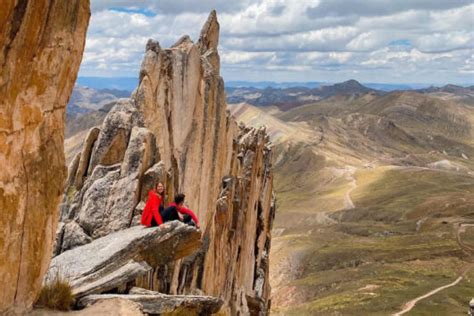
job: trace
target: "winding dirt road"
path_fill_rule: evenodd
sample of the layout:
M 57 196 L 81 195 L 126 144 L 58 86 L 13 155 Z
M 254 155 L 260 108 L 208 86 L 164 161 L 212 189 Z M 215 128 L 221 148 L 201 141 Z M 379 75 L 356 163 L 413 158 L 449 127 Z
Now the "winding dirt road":
M 466 273 L 474 267 L 474 263 L 469 263 L 463 270 L 459 277 L 454 281 L 448 284 L 439 287 L 423 295 L 411 300 L 404 304 L 403 309 L 399 312 L 391 315 L 393 316 L 399 316 L 404 314 L 410 311 L 418 302 L 435 294 L 443 290 L 456 285 L 461 281 Z M 464 233 L 467 227 L 474 227 L 474 224 L 459 223 L 456 232 L 457 242 L 463 250 L 471 256 L 474 256 L 474 247 L 470 246 L 463 242 L 461 234 Z
M 437 288 L 429 292 L 410 301 L 406 303 L 401 311 L 397 313 L 393 314 L 393 316 L 399 316 L 404 314 L 408 312 L 420 301 L 437 293 L 445 289 L 456 285 L 463 279 L 463 275 L 461 275 L 453 282 L 443 286 Z
M 357 184 L 356 180 L 354 176 L 355 170 L 351 168 L 348 171 L 348 177 L 351 181 L 349 185 L 350 185 L 350 189 L 346 191 L 346 192 L 344 196 L 344 209 L 348 210 L 349 209 L 353 209 L 356 207 L 355 206 L 350 196 L 353 190 L 357 188 Z

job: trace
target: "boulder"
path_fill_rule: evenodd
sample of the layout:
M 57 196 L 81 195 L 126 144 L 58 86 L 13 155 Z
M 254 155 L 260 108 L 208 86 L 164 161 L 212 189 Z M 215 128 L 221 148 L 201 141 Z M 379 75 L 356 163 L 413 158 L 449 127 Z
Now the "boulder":
M 120 173 L 119 177 L 115 180 L 107 195 L 107 202 L 106 207 L 102 210 L 105 210 L 104 219 L 96 236 L 104 236 L 109 233 L 130 227 L 135 208 L 139 202 L 140 192 L 140 181 L 141 177 L 154 161 L 156 152 L 154 136 L 146 128 L 134 127 L 132 130 L 128 146 L 121 164 Z
M 201 247 L 200 232 L 193 227 L 181 223 L 177 221 L 173 221 L 160 226 L 161 227 L 147 228 L 140 226 L 134 227 L 99 238 L 87 244 L 67 251 L 53 258 L 49 269 L 45 277 L 44 283 L 50 282 L 59 277 L 69 281 L 77 297 L 93 293 L 100 293 L 124 285 L 149 271 L 150 267 L 171 262 L 194 252 Z
M 108 114 L 100 129 L 95 127 L 89 131 L 80 154 L 74 160 L 70 168 L 70 172 L 75 172 L 74 176 L 69 175 L 61 207 L 61 221 L 66 222 L 73 219 L 83 228 L 88 240 L 101 237 L 113 232 L 131 227 L 134 221 L 135 209 L 141 199 L 142 183 L 153 182 L 163 164 L 155 163 L 159 157 L 155 136 L 147 129 L 142 127 L 142 115 L 135 109 L 133 100 L 127 99 L 120 99 Z M 59 246 L 63 251 L 72 247 L 68 246 Z M 65 238 L 59 244 L 68 242 Z M 166 173 L 162 169 L 161 174 Z
M 76 168 L 75 172 L 74 185 L 76 189 L 80 189 L 82 187 L 84 179 L 87 175 L 87 171 L 89 166 L 91 152 L 101 130 L 97 127 L 92 127 L 94 128 L 90 129 L 84 141 L 83 148 L 80 154 L 80 159 Z M 69 177 L 74 170 L 74 169 L 69 171 L 70 172 Z
M 114 187 L 115 182 L 120 178 L 120 165 L 107 166 L 98 166 L 85 185 L 81 194 L 83 202 L 81 207 L 76 216 L 78 222 L 90 236 L 96 237 L 98 234 L 96 231 L 101 228 L 104 220 L 107 208 L 107 201 Z
M 82 297 L 94 293 L 103 293 L 116 288 L 121 288 L 138 278 L 147 274 L 152 268 L 145 262 L 137 262 L 131 259 L 127 263 L 108 273 L 99 273 L 97 279 L 95 277 L 88 278 L 84 278 L 72 283 L 72 293 L 77 297 Z
M 128 294 L 113 294 L 91 295 L 81 298 L 77 304 L 81 307 L 86 307 L 97 302 L 119 298 L 126 299 L 139 304 L 143 312 L 150 314 L 174 313 L 182 315 L 210 315 L 218 312 L 223 305 L 223 301 L 218 298 L 210 296 L 186 295 L 168 295 L 156 292 L 138 288 L 132 288 Z
M 140 114 L 135 107 L 132 100 L 128 99 L 119 99 L 116 104 L 107 115 L 101 127 L 98 138 L 93 147 L 92 153 L 90 155 L 90 161 L 87 174 L 91 174 L 97 165 L 112 165 L 123 161 L 131 131 L 133 126 L 143 126 L 142 120 Z
M 89 1 L 17 0 L 6 0 L 1 2 L 0 25 L 0 209 L 0 272 L 2 287 L 0 294 L 0 314 L 11 313 L 23 313 L 31 307 L 39 292 L 43 276 L 50 261 L 58 219 L 58 206 L 61 200 L 66 174 L 64 151 L 64 130 L 66 105 L 71 94 L 81 61 L 90 14 Z
M 64 225 L 62 239 L 63 240 L 61 248 L 61 252 L 89 243 L 92 239 L 86 234 L 82 228 L 78 223 L 74 221 L 70 221 Z

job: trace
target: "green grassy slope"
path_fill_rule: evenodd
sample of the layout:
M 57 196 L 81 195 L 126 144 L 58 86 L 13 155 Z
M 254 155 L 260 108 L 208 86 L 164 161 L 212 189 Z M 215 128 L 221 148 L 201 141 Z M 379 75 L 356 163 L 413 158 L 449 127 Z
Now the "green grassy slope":
M 277 210 L 271 256 L 271 274 L 273 290 L 272 313 L 278 315 L 385 315 L 399 311 L 405 303 L 438 287 L 453 282 L 470 261 L 470 253 L 461 248 L 456 239 L 456 233 L 460 223 L 474 223 L 474 108 L 465 105 L 411 92 L 394 92 L 381 97 L 369 94 L 356 99 L 337 97 L 276 114 L 280 122 L 304 123 L 319 136 L 310 141 L 288 138 L 276 144 L 275 185 L 277 196 Z M 425 315 L 434 310 L 428 303 L 442 304 L 441 312 L 465 313 L 467 304 L 474 292 L 474 286 L 467 282 L 473 276 L 470 271 L 459 284 L 421 302 L 410 313 L 414 315 Z M 474 234 L 464 234 L 463 240 L 474 245 Z M 253 120 L 251 124 L 258 125 L 258 120 Z

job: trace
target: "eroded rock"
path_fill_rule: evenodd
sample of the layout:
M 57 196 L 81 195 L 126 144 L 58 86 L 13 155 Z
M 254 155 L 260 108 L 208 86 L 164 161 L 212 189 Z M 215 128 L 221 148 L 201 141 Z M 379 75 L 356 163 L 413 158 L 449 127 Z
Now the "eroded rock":
M 58 277 L 69 280 L 74 294 L 78 297 L 93 293 L 101 293 L 128 283 L 145 274 L 154 266 L 174 261 L 190 254 L 199 249 L 201 243 L 200 239 L 201 235 L 196 228 L 174 221 L 158 227 L 152 228 L 145 228 L 141 226 L 131 228 L 99 238 L 88 244 L 80 246 L 54 257 L 43 282 L 47 283 Z
M 134 105 L 132 100 L 128 99 L 119 99 L 116 104 L 107 115 L 103 123 L 97 140 L 90 155 L 90 161 L 87 174 L 91 174 L 94 169 L 97 165 L 112 165 L 123 161 L 129 137 L 133 126 L 142 126 L 141 117 Z
M 62 234 L 62 240 L 63 240 L 61 248 L 61 252 L 89 243 L 92 239 L 86 234 L 82 228 L 76 221 L 71 221 L 64 225 Z
M 139 304 L 144 313 L 154 314 L 173 313 L 187 315 L 210 315 L 218 312 L 223 304 L 223 301 L 218 298 L 209 296 L 187 295 L 167 295 L 138 288 L 132 288 L 129 294 L 122 295 L 118 294 L 89 295 L 79 300 L 79 306 L 86 307 L 97 302 L 119 298 L 129 300 Z
M 58 206 L 61 200 L 66 171 L 64 152 L 64 138 L 65 108 L 72 91 L 82 57 L 90 13 L 88 0 L 80 1 L 58 1 L 46 0 L 30 1 L 2 0 L 0 18 L 0 209 L 0 273 L 3 286 L 0 292 L 0 315 L 9 312 L 21 313 L 30 308 L 39 291 L 42 279 L 50 260 L 58 218 Z

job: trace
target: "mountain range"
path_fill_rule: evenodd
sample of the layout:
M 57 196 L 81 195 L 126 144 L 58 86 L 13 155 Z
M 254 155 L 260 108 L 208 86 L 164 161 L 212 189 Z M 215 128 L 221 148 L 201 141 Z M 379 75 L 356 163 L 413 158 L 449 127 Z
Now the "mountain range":
M 131 91 L 135 88 L 139 78 L 131 77 L 95 77 L 79 76 L 76 82 L 77 85 L 90 87 L 97 90 L 104 89 L 113 89 Z M 331 85 L 335 83 L 316 81 L 301 82 L 295 81 L 284 82 L 264 81 L 229 81 L 225 81 L 226 88 L 253 88 L 262 89 L 269 88 L 280 89 L 295 88 L 293 87 L 301 88 L 301 87 L 313 89 L 325 85 Z M 432 87 L 441 87 L 440 85 L 429 83 L 383 83 L 363 82 L 363 85 L 369 88 L 383 91 L 406 90 L 411 90 L 424 89 Z M 462 86 L 467 87 L 473 85 L 472 84 L 463 84 Z
M 271 257 L 272 299 L 273 315 L 374 315 L 395 313 L 414 299 L 461 278 L 459 284 L 425 300 L 413 309 L 414 314 L 463 313 L 474 290 L 474 274 L 471 263 L 474 232 L 470 225 L 474 222 L 474 130 L 474 107 L 457 99 L 459 91 L 443 91 L 450 94 L 450 98 L 440 98 L 437 90 L 423 91 L 399 91 L 383 94 L 371 92 L 357 95 L 337 94 L 322 100 L 283 111 L 276 107 L 258 107 L 243 103 L 230 106 L 230 110 L 240 120 L 253 126 L 266 125 L 275 142 L 275 184 L 279 208 L 273 232 L 274 236 Z
M 318 314 L 377 315 L 381 312 L 396 312 L 411 299 L 451 282 L 465 272 L 464 278 L 455 289 L 445 291 L 417 305 L 414 311 L 436 311 L 464 312 L 466 305 L 464 293 L 473 293 L 474 273 L 470 269 L 471 247 L 474 231 L 469 225 L 474 222 L 474 108 L 472 104 L 472 87 L 465 88 L 451 85 L 414 91 L 400 91 L 386 92 L 368 88 L 353 79 L 339 84 L 314 88 L 293 88 L 280 89 L 228 88 L 229 109 L 235 118 L 251 126 L 265 126 L 274 144 L 275 187 L 277 196 L 278 210 L 274 226 L 270 263 L 272 284 L 272 313 L 278 315 L 309 315 Z M 71 158 L 80 146 L 86 130 L 93 123 L 98 125 L 110 106 L 83 115 L 81 125 L 74 120 L 67 123 L 76 131 L 66 141 L 66 155 Z M 230 103 L 243 100 L 247 102 Z

